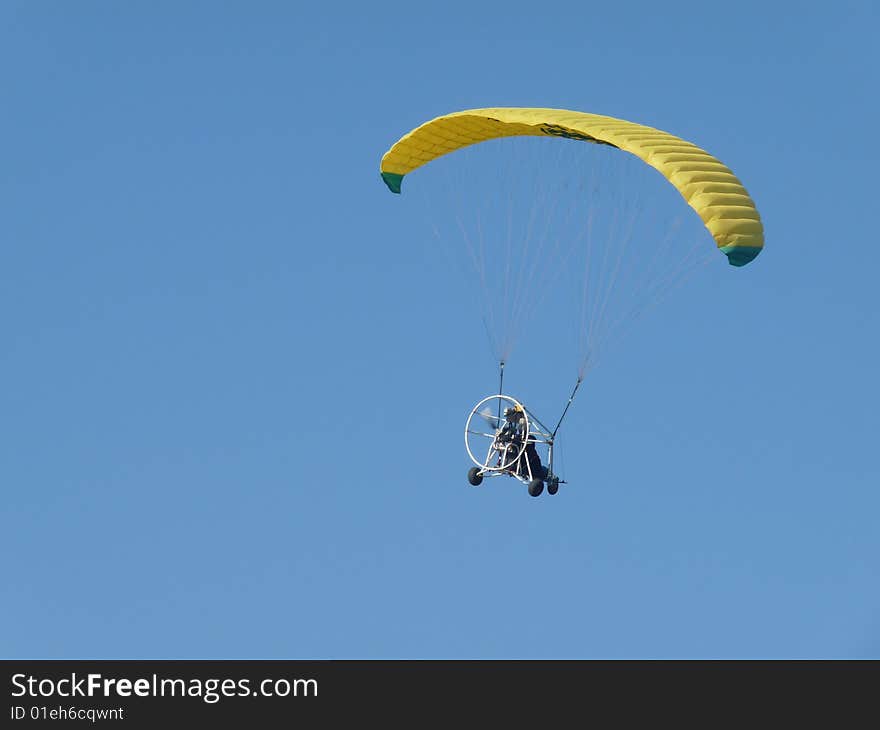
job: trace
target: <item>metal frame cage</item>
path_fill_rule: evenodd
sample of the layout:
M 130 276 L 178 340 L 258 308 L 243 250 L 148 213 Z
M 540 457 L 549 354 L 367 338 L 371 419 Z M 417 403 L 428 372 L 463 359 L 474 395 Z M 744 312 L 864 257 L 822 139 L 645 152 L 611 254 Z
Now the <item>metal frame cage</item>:
M 528 485 L 531 496 L 539 496 L 546 482 L 549 493 L 555 494 L 559 484 L 564 482 L 555 475 L 553 467 L 554 445 L 554 434 L 536 416 L 514 397 L 499 393 L 480 400 L 470 411 L 465 426 L 465 447 L 470 458 L 476 466 L 469 471 L 468 477 L 471 484 L 478 486 L 484 477 L 510 476 Z M 546 447 L 546 461 L 542 466 L 542 473 L 534 473 L 527 451 L 530 445 Z

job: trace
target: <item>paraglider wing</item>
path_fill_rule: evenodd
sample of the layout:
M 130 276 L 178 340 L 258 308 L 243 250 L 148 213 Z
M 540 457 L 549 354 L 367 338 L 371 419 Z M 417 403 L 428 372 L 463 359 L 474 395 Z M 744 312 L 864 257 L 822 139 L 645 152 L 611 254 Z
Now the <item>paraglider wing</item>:
M 512 136 L 553 136 L 606 145 L 631 153 L 660 172 L 679 192 L 700 217 L 731 265 L 742 266 L 753 260 L 763 249 L 763 226 L 758 212 L 748 192 L 728 167 L 704 150 L 687 141 L 657 129 L 611 117 L 568 110 L 528 108 L 487 108 L 457 112 L 436 118 L 414 129 L 399 140 L 383 156 L 380 168 L 382 177 L 392 192 L 399 193 L 404 175 L 441 156 L 483 141 Z

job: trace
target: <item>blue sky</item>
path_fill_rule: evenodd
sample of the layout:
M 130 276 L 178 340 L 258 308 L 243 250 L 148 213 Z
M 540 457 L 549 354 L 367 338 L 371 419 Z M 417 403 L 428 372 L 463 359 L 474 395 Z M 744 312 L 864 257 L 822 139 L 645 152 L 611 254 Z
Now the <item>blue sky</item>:
M 717 7 L 704 3 L 560 3 L 544 10 L 518 3 L 377 4 L 8 2 L 0 7 L 3 163 L 0 167 L 0 315 L 1 655 L 10 658 L 736 658 L 880 657 L 880 490 L 874 198 L 878 10 L 869 2 L 819 7 L 745 2 Z M 568 483 L 557 496 L 531 499 L 513 479 L 468 486 L 461 430 L 470 406 L 496 387 L 496 366 L 468 309 L 466 285 L 440 265 L 409 195 L 390 196 L 378 176 L 379 157 L 401 134 L 432 116 L 480 106 L 548 106 L 598 112 L 656 126 L 705 146 L 736 171 L 762 210 L 767 250 L 743 271 L 717 261 L 698 281 L 672 295 L 588 376 L 559 441 Z M 523 346 L 508 365 L 509 389 L 528 402 L 560 408 L 572 382 L 563 364 Z M 547 323 L 550 337 L 571 325 L 562 315 Z

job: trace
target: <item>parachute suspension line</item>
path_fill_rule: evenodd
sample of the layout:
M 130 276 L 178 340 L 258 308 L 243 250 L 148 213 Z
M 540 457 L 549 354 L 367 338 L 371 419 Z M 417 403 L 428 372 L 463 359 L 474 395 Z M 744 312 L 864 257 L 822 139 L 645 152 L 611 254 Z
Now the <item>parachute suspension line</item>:
M 579 378 L 583 377 L 586 364 L 591 355 L 589 348 L 589 336 L 585 334 L 587 330 L 587 314 L 590 310 L 589 303 L 592 290 L 590 283 L 593 244 L 594 240 L 593 231 L 595 209 L 591 201 L 588 212 L 584 232 L 586 239 L 586 255 L 583 266 L 581 306 L 576 339 L 580 350 L 580 358 Z M 592 166 L 591 170 L 590 189 L 590 200 L 596 194 L 598 186 L 596 166 Z
M 496 334 L 497 328 L 495 306 L 491 294 L 487 279 L 486 248 L 486 244 L 483 231 L 482 211 L 478 209 L 476 222 L 479 242 L 479 258 L 481 267 L 480 272 L 485 305 L 489 318 L 491 332 Z M 493 344 L 493 350 L 497 358 L 499 345 L 494 337 L 489 337 Z M 491 272 L 487 275 L 491 276 Z
M 632 182 L 627 172 L 628 168 L 617 168 L 619 183 L 614 200 L 608 201 L 613 204 L 613 215 L 610 222 L 611 226 L 602 259 L 601 281 L 597 281 L 596 306 L 591 312 L 590 338 L 588 344 L 590 349 L 598 351 L 606 337 L 609 304 L 613 308 L 617 299 L 617 285 L 623 264 L 627 259 L 627 252 L 635 233 L 635 223 L 641 207 L 637 187 L 632 191 Z M 613 246 L 615 255 L 610 255 Z
M 597 328 L 595 339 L 591 338 L 590 345 L 581 361 L 580 371 L 581 376 L 597 365 L 601 356 L 601 352 L 615 340 L 620 328 L 628 320 L 637 318 L 638 301 L 629 310 L 625 310 L 607 325 L 608 316 L 603 322 L 601 327 Z M 640 257 L 633 256 L 629 257 L 629 264 L 622 273 L 622 279 L 631 282 L 632 297 L 639 293 L 650 289 L 647 279 L 657 266 L 658 261 L 666 260 L 668 252 L 664 250 L 664 245 L 654 247 L 654 252 L 643 272 L 637 272 L 636 260 Z M 633 226 L 638 213 L 633 213 L 630 219 L 630 229 L 627 234 L 625 242 L 628 246 L 633 237 Z M 663 242 L 667 248 L 672 239 L 671 230 L 664 235 Z
M 498 184 L 497 192 L 506 191 L 506 199 L 501 199 L 500 194 L 497 202 L 499 217 L 502 209 L 506 210 L 506 236 L 504 248 L 504 283 L 499 305 L 504 308 L 504 314 L 502 318 L 501 348 L 497 355 L 502 361 L 510 355 L 514 346 L 517 316 L 511 305 L 511 286 L 513 282 L 513 268 L 515 260 L 514 231 L 514 214 L 516 194 L 512 184 Z M 498 172 L 502 180 L 516 180 L 512 157 L 506 154 L 503 156 L 505 167 Z
M 513 257 L 513 220 L 514 194 L 512 186 L 507 189 L 508 202 L 507 200 L 507 234 L 506 249 L 504 259 L 504 282 L 503 291 L 501 299 L 501 305 L 505 306 L 510 300 L 511 268 Z M 507 357 L 511 354 L 510 349 L 512 345 L 510 341 L 512 326 L 508 323 L 507 331 L 505 333 L 505 343 L 501 352 L 495 354 L 502 359 L 501 363 L 503 379 L 503 358 Z M 507 316 L 511 316 L 509 311 Z M 508 174 L 512 171 L 508 170 Z
M 627 220 L 627 214 L 621 209 L 615 216 L 625 220 L 619 220 L 620 230 L 620 241 L 615 244 L 616 252 L 616 257 L 612 263 L 612 268 L 609 272 L 600 307 L 596 315 L 597 319 L 596 330 L 600 343 L 605 339 L 608 306 L 616 294 L 616 286 L 622 263 L 634 233 L 635 213 L 630 213 Z
M 417 186 L 415 191 L 426 210 L 430 228 L 432 232 L 437 245 L 429 250 L 432 254 L 439 250 L 443 252 L 446 263 L 451 269 L 459 269 L 460 274 L 469 275 L 468 266 L 449 253 L 455 249 L 436 223 L 439 217 L 435 211 L 432 197 L 423 193 L 422 189 Z M 480 262 L 460 215 L 456 215 L 455 219 L 458 225 L 461 237 L 464 241 L 473 269 L 479 277 L 481 281 L 485 281 L 485 268 Z M 481 318 L 490 349 L 494 355 L 497 349 L 487 317 L 491 315 L 485 287 L 481 287 L 480 298 Z M 460 186 L 449 185 L 449 189 L 456 190 Z M 427 244 L 426 239 L 426 253 L 428 253 Z
M 448 261 L 454 263 L 460 274 L 467 278 L 476 275 L 477 285 L 474 295 L 475 303 L 480 309 L 480 316 L 490 350 L 495 357 L 499 349 L 497 341 L 491 297 L 487 281 L 486 255 L 482 240 L 477 240 L 471 226 L 466 224 L 460 211 L 466 210 L 465 202 L 467 173 L 457 168 L 448 168 L 443 170 L 442 190 L 449 196 L 455 214 L 451 218 L 458 231 L 458 236 L 451 230 L 442 232 L 435 219 L 439 218 L 436 211 L 430 187 L 423 199 L 430 215 L 435 236 Z M 466 255 L 464 261 L 450 254 L 463 242 Z
M 621 315 L 609 329 L 602 343 L 602 347 L 608 346 L 623 339 L 638 319 L 681 286 L 694 274 L 716 259 L 718 253 L 714 250 L 703 250 L 704 243 L 699 240 L 678 262 L 676 266 L 661 275 L 656 276 L 657 280 L 651 285 L 644 288 L 644 296 L 633 303 L 631 307 Z
M 620 340 L 645 311 L 652 308 L 693 273 L 697 264 L 693 259 L 694 250 L 688 251 L 686 245 L 678 253 L 680 237 L 677 232 L 682 223 L 681 216 L 671 221 L 656 219 L 657 213 L 646 205 L 644 190 L 631 179 L 625 168 L 598 171 L 594 164 L 585 179 L 594 179 L 600 171 L 603 182 L 618 173 L 620 191 L 608 193 L 608 187 L 594 185 L 590 199 L 591 205 L 585 220 L 590 228 L 600 207 L 608 207 L 609 213 L 599 236 L 587 235 L 587 255 L 581 268 L 583 272 L 579 322 L 580 326 L 576 336 L 580 352 L 578 373 L 581 378 L 597 365 L 605 349 Z M 592 255 L 593 239 L 599 241 L 605 238 L 604 251 Z M 636 255 L 636 243 L 643 244 L 648 256 Z M 713 247 L 704 254 L 705 262 L 717 255 Z M 590 272 L 591 261 L 599 271 Z
M 600 320 L 600 333 L 605 332 L 608 312 L 607 306 L 612 297 L 617 295 L 616 285 L 621 278 L 626 281 L 637 256 L 627 256 L 627 251 L 636 234 L 636 222 L 644 209 L 639 188 L 633 185 L 628 176 L 624 175 L 624 182 L 625 202 L 621 206 L 621 216 L 623 220 L 622 243 L 617 246 L 618 256 L 606 296 L 599 314 Z
M 481 318 L 489 345 L 492 356 L 497 356 L 498 346 L 493 335 L 485 312 Z
M 614 327 L 617 337 L 607 339 L 621 339 L 636 320 L 653 308 L 673 291 L 681 286 L 695 273 L 717 258 L 717 252 L 712 250 L 702 252 L 695 257 L 694 253 L 702 249 L 704 244 L 700 242 L 688 253 L 675 269 L 652 287 L 642 301 L 636 303 L 629 312 L 622 316 Z
M 494 323 L 494 314 L 489 289 L 486 278 L 485 258 L 483 254 L 482 241 L 478 252 L 459 214 L 455 216 L 461 236 L 465 243 L 475 271 L 480 279 L 480 295 L 483 313 L 482 318 L 493 353 L 497 354 L 498 344 L 494 335 L 495 330 Z
M 589 359 L 591 354 L 589 350 L 587 339 L 585 334 L 586 328 L 589 295 L 591 290 L 589 284 L 591 254 L 593 239 L 592 233 L 593 219 L 593 211 L 590 209 L 585 227 L 587 242 L 587 253 L 583 267 L 582 279 L 584 283 L 581 290 L 580 316 L 576 323 L 575 340 L 577 345 L 580 365 L 578 375 L 582 378 L 585 364 Z
M 551 435 L 550 440 L 553 441 L 573 401 L 581 383 L 583 381 L 583 377 L 579 376 L 572 392 L 560 417 Z
M 529 295 L 533 289 L 528 275 L 542 269 L 538 264 L 543 252 L 555 211 L 558 205 L 558 199 L 554 197 L 549 206 L 543 205 L 539 208 L 533 204 L 533 210 L 542 210 L 543 214 L 539 232 L 535 232 L 534 227 L 530 226 L 529 234 L 523 243 L 517 264 L 517 270 L 515 274 L 515 284 L 510 309 L 511 322 L 521 323 L 528 311 Z M 541 195 L 547 195 L 546 190 L 541 189 Z M 517 329 L 512 324 L 511 331 Z M 512 341 L 509 346 L 513 346 Z
M 548 226 L 553 222 L 553 233 L 547 241 L 546 251 L 541 254 L 547 258 L 546 264 L 537 264 L 534 269 L 534 283 L 531 288 L 534 293 L 533 308 L 539 310 L 556 280 L 564 273 L 570 272 L 573 258 L 587 236 L 587 228 L 582 225 L 575 225 L 576 216 L 582 209 L 585 187 L 582 170 L 574 177 L 565 174 L 561 163 L 569 141 L 553 146 L 557 151 L 552 157 L 555 161 L 557 174 L 552 175 L 550 179 L 558 181 L 554 190 L 550 190 L 546 184 L 543 188 L 545 195 L 553 195 L 554 207 L 549 209 Z M 568 202 L 557 215 L 555 211 L 559 200 Z M 541 209 L 546 210 L 548 206 L 542 202 Z M 534 202 L 538 196 L 532 197 Z
M 681 225 L 681 218 L 677 217 L 667 228 L 665 234 L 661 240 L 660 244 L 653 247 L 653 253 L 637 282 L 636 290 L 641 292 L 650 290 L 652 286 L 651 281 L 651 277 L 659 266 L 661 261 L 671 260 L 672 244 L 676 234 Z
M 605 282 L 608 277 L 608 257 L 617 239 L 617 220 L 619 213 L 619 207 L 612 208 L 608 231 L 603 231 L 605 238 L 604 244 L 595 256 L 595 266 L 590 266 L 593 270 L 584 279 L 584 286 L 590 290 L 590 301 L 586 312 L 588 321 L 586 329 L 587 337 L 585 345 L 587 350 L 591 348 L 596 337 L 595 333 L 599 323 L 597 314 L 602 300 L 602 295 L 607 289 Z M 597 199 L 591 201 L 592 205 L 605 207 L 605 201 L 601 199 L 606 196 L 607 186 L 603 177 L 602 185 L 596 184 Z M 593 262 L 588 261 L 588 266 Z
M 524 167 L 521 174 L 510 179 L 529 181 L 531 193 L 526 199 L 530 201 L 528 231 L 519 261 L 517 285 L 512 297 L 512 310 L 517 321 L 525 323 L 531 313 L 541 309 L 557 278 L 568 271 L 569 260 L 577 248 L 577 237 L 569 234 L 571 224 L 582 203 L 582 198 L 571 193 L 581 176 L 573 177 L 563 166 L 563 160 L 570 165 L 572 146 L 578 143 L 567 140 L 534 140 L 533 153 L 540 149 L 542 164 L 540 168 L 535 164 Z
M 481 283 L 479 295 L 480 317 L 491 353 L 496 357 L 499 350 L 496 336 L 493 330 L 493 312 L 486 280 L 486 271 L 484 259 L 478 252 L 460 215 L 456 214 L 454 218 L 465 246 L 473 273 L 477 275 Z M 470 276 L 467 263 L 450 254 L 456 248 L 436 223 L 438 218 L 431 195 L 423 195 L 421 189 L 417 187 L 416 192 L 425 208 L 430 227 L 437 244 L 429 253 L 435 253 L 438 249 L 442 251 L 447 265 L 452 269 L 458 269 L 460 274 Z M 450 190 L 457 191 L 462 185 L 450 182 L 447 186 Z M 446 175 L 450 177 L 448 170 Z

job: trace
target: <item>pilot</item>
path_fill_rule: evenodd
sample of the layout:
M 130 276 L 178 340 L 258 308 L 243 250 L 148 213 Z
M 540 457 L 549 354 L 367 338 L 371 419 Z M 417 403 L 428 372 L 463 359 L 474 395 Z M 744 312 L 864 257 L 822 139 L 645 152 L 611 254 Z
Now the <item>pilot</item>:
M 524 440 L 526 444 L 524 454 L 534 479 L 546 479 L 547 471 L 542 464 L 533 439 L 529 438 L 523 406 L 517 406 L 508 407 L 505 411 L 505 422 L 499 434 L 499 438 L 502 443 L 510 443 L 513 448 L 513 454 L 518 452 Z M 519 475 L 524 477 L 529 474 L 525 464 L 521 458 L 516 466 L 516 470 Z

